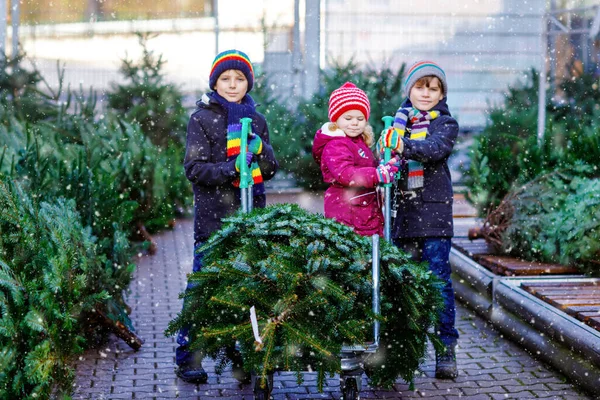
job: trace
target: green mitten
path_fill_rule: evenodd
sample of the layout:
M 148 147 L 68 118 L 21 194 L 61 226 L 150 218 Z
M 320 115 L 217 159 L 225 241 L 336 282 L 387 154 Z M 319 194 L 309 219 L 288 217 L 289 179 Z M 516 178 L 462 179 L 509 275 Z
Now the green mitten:
M 248 151 L 253 153 L 254 154 L 259 155 L 262 151 L 262 141 L 260 137 L 256 134 L 252 134 L 249 138 L 248 145 Z

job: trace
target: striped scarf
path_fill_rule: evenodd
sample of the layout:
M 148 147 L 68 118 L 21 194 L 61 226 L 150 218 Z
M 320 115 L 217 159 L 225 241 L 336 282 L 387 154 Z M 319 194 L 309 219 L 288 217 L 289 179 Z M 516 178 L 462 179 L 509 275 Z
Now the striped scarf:
M 228 124 L 227 139 L 227 159 L 230 160 L 237 157 L 240 153 L 241 147 L 241 141 L 242 125 L 240 122 Z M 254 184 L 255 185 L 263 184 L 263 180 L 261 172 L 257 162 L 253 161 L 250 167 Z M 232 184 L 236 187 L 240 187 L 240 178 L 236 177 Z
M 398 134 L 404 137 L 406 133 L 407 124 L 409 121 L 412 127 L 409 137 L 412 140 L 423 140 L 427 137 L 430 121 L 438 117 L 440 112 L 434 111 L 421 112 L 413 107 L 399 108 L 395 116 L 393 126 Z M 424 187 L 424 171 L 423 164 L 414 160 L 408 160 L 408 189 L 411 190 Z
M 216 92 L 211 92 L 210 96 L 217 100 L 227 111 L 227 161 L 234 159 L 240 154 L 241 146 L 241 139 L 242 125 L 239 120 L 244 117 L 251 117 L 256 113 L 255 108 L 255 104 L 252 98 L 247 93 L 240 104 L 229 102 Z M 253 191 L 255 195 L 264 193 L 264 187 L 262 175 L 258 163 L 254 161 L 250 166 L 251 171 L 254 184 Z M 234 187 L 239 188 L 240 184 L 239 175 L 232 183 Z

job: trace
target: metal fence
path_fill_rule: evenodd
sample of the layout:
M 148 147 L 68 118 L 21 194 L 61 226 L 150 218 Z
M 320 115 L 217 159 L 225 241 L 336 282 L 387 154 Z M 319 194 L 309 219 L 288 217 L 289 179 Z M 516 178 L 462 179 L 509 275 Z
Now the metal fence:
M 343 62 L 351 58 L 360 63 L 367 63 L 375 67 L 385 65 L 395 68 L 404 63 L 409 65 L 420 59 L 429 59 L 435 61 L 445 69 L 449 86 L 448 103 L 462 126 L 477 128 L 483 126 L 490 106 L 501 102 L 508 87 L 523 79 L 525 72 L 533 67 L 539 70 L 542 63 L 542 50 L 541 46 L 542 20 L 546 5 L 544 0 L 527 1 L 527 10 L 521 7 L 513 9 L 510 1 L 487 1 L 488 8 L 460 7 L 459 2 L 447 2 L 455 7 L 443 7 L 442 1 L 433 2 L 437 9 L 417 4 L 406 8 L 406 2 L 376 2 L 372 4 L 357 3 L 350 7 L 336 7 L 333 0 L 326 11 L 325 50 L 328 62 Z
M 321 0 L 321 64 L 324 69 L 351 60 L 375 68 L 389 66 L 393 68 L 425 58 L 438 62 L 447 72 L 449 87 L 448 103 L 464 129 L 479 129 L 485 125 L 490 107 L 501 102 L 509 86 L 523 81 L 531 68 L 540 69 L 546 60 L 552 77 L 560 78 L 569 72 L 569 65 L 580 66 L 587 70 L 598 69 L 600 42 L 589 36 L 598 6 L 551 14 L 560 24 L 545 26 L 546 0 L 530 0 L 526 3 L 514 0 L 499 0 L 455 2 L 432 1 L 420 6 L 418 1 L 375 0 L 370 2 L 355 0 Z M 103 90 L 121 79 L 118 70 L 122 57 L 136 58 L 140 52 L 134 32 L 142 31 L 161 33 L 151 43 L 152 49 L 167 60 L 165 68 L 168 78 L 188 94 L 206 89 L 210 65 L 215 54 L 215 25 L 211 18 L 103 22 L 30 27 L 21 26 L 21 42 L 51 85 L 57 85 L 56 60 L 64 61 L 66 81 L 76 88 L 80 85 Z M 236 47 L 244 49 L 258 66 L 273 72 L 273 86 L 283 98 L 294 93 L 294 74 L 303 74 L 302 66 L 292 61 L 293 41 L 293 27 L 287 24 L 265 28 L 258 22 L 250 26 L 221 27 L 218 40 L 220 49 Z M 545 31 L 548 35 L 548 53 L 542 40 Z M 454 4 L 455 8 L 450 10 L 446 4 Z

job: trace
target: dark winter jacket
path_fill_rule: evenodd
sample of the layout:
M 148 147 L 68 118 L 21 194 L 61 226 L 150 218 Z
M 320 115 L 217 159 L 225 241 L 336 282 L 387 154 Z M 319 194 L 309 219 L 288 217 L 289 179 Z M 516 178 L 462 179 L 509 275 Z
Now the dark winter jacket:
M 424 167 L 424 187 L 411 192 L 405 192 L 408 168 L 405 162 L 401 170 L 401 178 L 395 199 L 398 205 L 396 216 L 393 222 L 392 233 L 392 238 L 437 237 L 453 237 L 453 221 L 452 214 L 453 192 L 450 172 L 447 162 L 457 138 L 459 129 L 457 121 L 452 117 L 445 98 L 432 109 L 440 112 L 440 116 L 431 121 L 426 139 L 422 140 L 411 140 L 407 128 L 407 135 L 403 138 L 404 146 L 402 157 L 407 160 L 411 159 L 421 162 Z M 401 107 L 411 107 L 408 98 Z
M 194 195 L 195 214 L 194 235 L 195 243 L 204 241 L 215 231 L 221 227 L 221 219 L 240 209 L 240 190 L 231 185 L 234 178 L 239 175 L 235 168 L 235 159 L 227 161 L 226 149 L 227 141 L 227 112 L 219 103 L 208 95 L 204 95 L 201 100 L 196 103 L 197 108 L 192 114 L 188 123 L 186 149 L 184 164 L 186 176 L 192 183 Z M 251 126 L 252 132 L 258 134 L 263 142 L 263 149 L 260 155 L 254 156 L 258 163 L 264 180 L 270 180 L 279 168 L 270 143 L 268 128 L 264 116 L 258 112 L 253 116 Z M 253 207 L 265 207 L 266 201 L 264 190 L 260 193 L 254 190 Z
M 326 123 L 322 128 L 316 132 L 312 150 L 315 161 L 320 165 L 324 181 L 330 185 L 324 196 L 324 209 L 326 217 L 335 219 L 339 222 L 354 228 L 355 232 L 362 235 L 382 234 L 383 224 L 383 218 L 375 190 L 377 184 L 376 169 L 377 163 L 372 152 L 361 138 L 351 138 L 347 136 L 340 130 L 330 131 Z

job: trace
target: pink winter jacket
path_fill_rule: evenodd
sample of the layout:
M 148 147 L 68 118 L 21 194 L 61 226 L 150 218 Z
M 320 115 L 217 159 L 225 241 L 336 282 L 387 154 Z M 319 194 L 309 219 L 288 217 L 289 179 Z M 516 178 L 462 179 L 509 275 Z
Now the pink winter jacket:
M 320 165 L 324 181 L 330 185 L 325 193 L 324 202 L 325 217 L 336 219 L 339 222 L 354 228 L 355 232 L 364 236 L 383 233 L 383 217 L 375 189 L 378 182 L 376 171 L 377 162 L 374 157 L 372 152 L 361 138 L 351 138 L 347 136 L 340 130 L 331 131 L 327 122 L 315 135 L 312 151 L 314 160 Z

